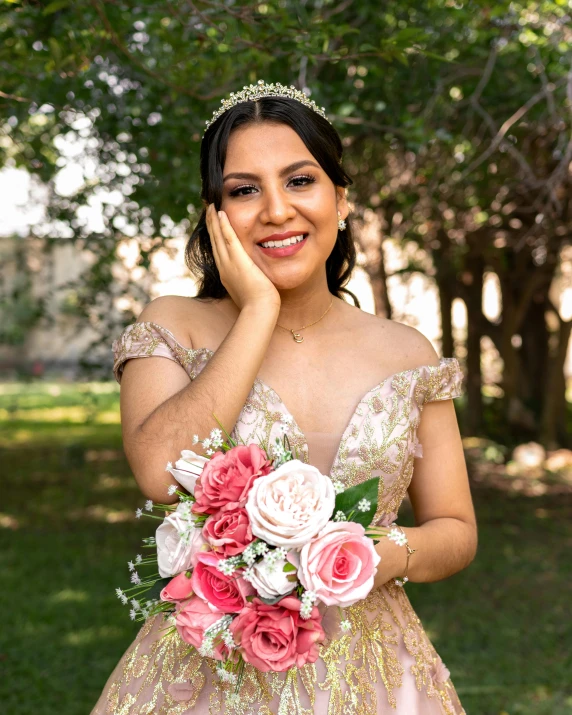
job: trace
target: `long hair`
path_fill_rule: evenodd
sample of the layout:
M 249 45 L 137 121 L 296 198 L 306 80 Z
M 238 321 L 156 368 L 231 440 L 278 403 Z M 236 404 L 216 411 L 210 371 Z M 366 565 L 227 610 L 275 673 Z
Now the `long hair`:
M 198 281 L 197 298 L 208 298 L 219 299 L 229 295 L 223 285 L 216 265 L 206 224 L 206 209 L 210 203 L 214 203 L 216 210 L 220 209 L 223 190 L 223 171 L 229 138 L 234 129 L 249 124 L 267 121 L 282 123 L 292 128 L 299 136 L 335 186 L 345 187 L 354 183 L 341 164 L 343 149 L 341 139 L 332 125 L 316 112 L 294 99 L 278 97 L 266 97 L 255 101 L 241 102 L 230 108 L 208 127 L 201 144 L 200 162 L 203 208 L 197 224 L 188 240 L 185 251 L 186 264 Z M 338 231 L 336 243 L 326 262 L 327 283 L 330 292 L 341 299 L 343 292 L 351 296 L 356 306 L 360 307 L 357 297 L 344 286 L 348 282 L 356 262 L 356 250 L 348 220 L 346 220 L 346 228 Z

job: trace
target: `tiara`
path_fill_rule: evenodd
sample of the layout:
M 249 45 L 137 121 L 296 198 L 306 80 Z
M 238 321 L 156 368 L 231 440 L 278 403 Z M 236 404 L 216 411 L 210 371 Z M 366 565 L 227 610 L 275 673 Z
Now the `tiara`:
M 221 106 L 213 114 L 210 120 L 206 120 L 204 134 L 210 125 L 214 122 L 225 112 L 232 107 L 240 103 L 248 101 L 254 101 L 266 97 L 285 97 L 297 100 L 316 112 L 329 121 L 324 107 L 320 107 L 303 92 L 297 89 L 293 85 L 287 87 L 279 83 L 266 84 L 264 80 L 258 80 L 257 84 L 252 84 L 243 87 L 242 91 L 238 92 L 231 92 L 229 98 L 221 100 Z

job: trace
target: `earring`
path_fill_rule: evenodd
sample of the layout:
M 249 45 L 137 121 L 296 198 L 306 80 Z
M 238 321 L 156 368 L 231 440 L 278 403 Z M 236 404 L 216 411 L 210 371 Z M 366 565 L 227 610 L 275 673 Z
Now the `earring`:
M 337 213 L 337 214 L 339 218 L 338 221 L 338 228 L 340 231 L 346 229 L 346 222 L 345 220 L 341 218 L 341 214 L 339 210 Z

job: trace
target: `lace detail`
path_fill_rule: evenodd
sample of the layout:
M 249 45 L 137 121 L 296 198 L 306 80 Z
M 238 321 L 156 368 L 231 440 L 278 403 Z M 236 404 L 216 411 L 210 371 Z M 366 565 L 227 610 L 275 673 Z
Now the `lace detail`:
M 162 615 L 147 620 L 113 673 L 92 715 L 189 714 L 260 715 L 375 715 L 389 708 L 404 715 L 463 715 L 463 710 L 449 675 L 409 601 L 406 591 L 390 581 L 344 612 L 352 627 L 349 633 L 340 632 L 336 608 L 325 609 L 324 622 L 328 639 L 321 648 L 321 658 L 314 664 L 282 673 L 262 673 L 248 665 L 239 697 L 233 706 L 226 699 L 233 688 L 217 678 L 215 661 L 201 657 L 175 634 L 161 639 Z M 414 459 L 422 457 L 422 446 L 416 437 L 421 413 L 426 402 L 457 397 L 462 393 L 462 372 L 456 358 L 441 358 L 438 366 L 422 366 L 391 375 L 367 392 L 360 400 L 342 436 L 330 475 L 350 486 L 374 476 L 381 477 L 375 523 L 396 515 L 413 477 Z M 214 353 L 206 348 L 188 349 L 180 345 L 169 331 L 153 323 L 134 323 L 113 344 L 115 378 L 120 381 L 124 362 L 132 357 L 162 356 L 177 361 L 194 380 Z M 289 424 L 292 445 L 297 449 L 299 458 L 308 463 L 308 445 L 305 437 L 278 394 L 257 378 L 234 428 L 232 436 L 265 445 L 274 440 L 281 422 Z

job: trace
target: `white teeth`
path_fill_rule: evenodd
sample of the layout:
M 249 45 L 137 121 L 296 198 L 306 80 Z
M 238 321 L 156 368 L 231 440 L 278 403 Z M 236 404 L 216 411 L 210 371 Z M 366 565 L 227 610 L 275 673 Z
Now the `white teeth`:
M 264 242 L 259 245 L 266 248 L 279 247 L 283 247 L 291 245 L 300 242 L 304 239 L 304 235 L 300 235 L 291 237 L 282 241 L 272 241 Z

